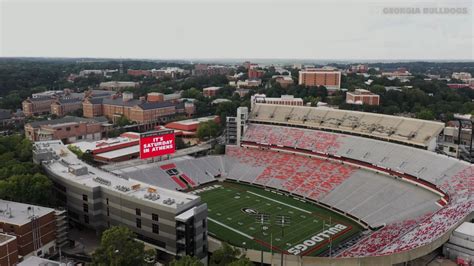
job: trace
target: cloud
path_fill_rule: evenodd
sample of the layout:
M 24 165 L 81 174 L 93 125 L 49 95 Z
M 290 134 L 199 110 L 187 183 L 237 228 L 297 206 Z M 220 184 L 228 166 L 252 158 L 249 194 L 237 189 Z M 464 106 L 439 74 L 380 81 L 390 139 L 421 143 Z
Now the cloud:
M 1 10 L 0 55 L 5 56 L 97 57 L 146 58 L 289 58 L 312 59 L 456 59 L 473 60 L 473 34 L 472 3 L 468 1 L 400 1 L 364 0 L 358 1 L 336 0 L 302 0 L 290 1 L 252 0 L 236 1 L 232 0 L 122 1 L 101 0 L 97 1 L 30 1 L 2 1 Z M 383 7 L 428 7 L 459 6 L 469 8 L 469 15 L 388 15 L 383 13 Z

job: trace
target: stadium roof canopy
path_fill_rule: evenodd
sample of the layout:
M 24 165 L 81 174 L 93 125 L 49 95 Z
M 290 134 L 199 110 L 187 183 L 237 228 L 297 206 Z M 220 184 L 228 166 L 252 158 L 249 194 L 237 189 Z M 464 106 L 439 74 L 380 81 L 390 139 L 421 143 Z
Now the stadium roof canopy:
M 253 122 L 297 126 L 362 136 L 408 145 L 430 150 L 434 150 L 436 143 L 436 138 L 444 128 L 444 123 L 410 118 L 363 112 L 343 110 L 321 107 L 320 108 L 301 106 L 287 106 L 268 104 L 260 104 L 256 103 L 249 116 L 249 120 Z

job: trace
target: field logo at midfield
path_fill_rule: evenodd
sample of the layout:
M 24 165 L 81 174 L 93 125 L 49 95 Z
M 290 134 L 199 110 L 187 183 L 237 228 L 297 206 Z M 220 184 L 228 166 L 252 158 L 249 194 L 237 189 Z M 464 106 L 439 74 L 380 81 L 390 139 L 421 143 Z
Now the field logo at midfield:
M 254 215 L 258 214 L 258 211 L 254 209 L 250 208 L 243 208 L 240 210 L 246 214 L 250 215 Z
M 337 224 L 311 237 L 310 239 L 306 240 L 299 244 L 294 246 L 287 251 L 291 254 L 296 255 L 297 255 L 306 250 L 325 240 L 330 238 L 331 236 L 336 234 L 342 231 L 348 227 L 346 226 L 341 224 Z

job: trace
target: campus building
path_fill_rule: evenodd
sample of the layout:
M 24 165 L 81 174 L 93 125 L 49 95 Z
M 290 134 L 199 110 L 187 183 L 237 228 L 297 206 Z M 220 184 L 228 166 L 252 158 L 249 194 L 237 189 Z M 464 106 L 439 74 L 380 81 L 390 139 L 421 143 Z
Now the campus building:
M 203 89 L 203 96 L 208 97 L 215 97 L 220 89 L 222 88 L 220 87 L 208 87 Z
M 54 140 L 61 140 L 66 143 L 70 143 L 79 140 L 98 140 L 104 137 L 111 126 L 104 117 L 88 118 L 84 118 L 71 116 L 67 116 L 59 119 L 36 121 L 25 124 L 24 128 L 26 137 L 31 141 Z
M 47 174 L 53 182 L 58 203 L 66 207 L 70 221 L 100 232 L 112 226 L 126 226 L 136 234 L 137 239 L 152 247 L 169 254 L 177 256 L 191 255 L 203 260 L 207 260 L 207 205 L 202 203 L 199 196 L 184 193 L 150 185 L 130 178 L 124 178 L 91 166 L 80 160 L 59 141 L 46 141 L 34 143 L 33 161 L 42 165 Z
M 18 258 L 23 258 L 29 256 L 43 256 L 55 254 L 57 248 L 66 244 L 67 225 L 64 211 L 57 211 L 50 208 L 15 202 L 3 200 L 0 200 L 0 231 L 3 233 L 0 236 L 0 250 L 9 247 L 8 253 L 11 263 L 16 252 Z M 0 261 L 0 265 L 14 265 L 13 263 L 7 264 L 1 263 L 5 258 L 0 251 Z M 15 244 L 17 252 L 14 251 Z
M 346 95 L 346 104 L 365 105 L 374 105 L 378 106 L 380 103 L 380 96 L 369 91 L 364 89 L 357 89 L 353 92 L 347 92 Z
M 138 82 L 120 81 L 110 81 L 106 82 L 101 82 L 99 86 L 101 89 L 108 90 L 112 90 L 116 91 L 124 89 L 133 89 L 138 87 L 139 85 L 139 83 Z
M 190 116 L 196 111 L 193 103 L 184 102 L 180 102 L 174 97 L 167 98 L 167 95 L 156 93 L 150 93 L 147 98 L 143 97 L 139 99 L 134 99 L 132 93 L 123 93 L 121 98 L 118 94 L 108 98 L 103 98 L 99 99 L 95 98 L 86 98 L 83 102 L 83 113 L 84 117 L 93 118 L 91 117 L 104 116 L 114 122 L 119 118 L 123 116 L 129 120 L 141 124 L 154 124 L 168 121 L 171 118 L 180 114 Z M 177 94 L 171 94 L 174 95 L 180 96 Z
M 340 89 L 341 85 L 341 73 L 339 70 L 331 68 L 310 68 L 299 71 L 299 85 L 308 86 L 324 86 L 329 89 Z

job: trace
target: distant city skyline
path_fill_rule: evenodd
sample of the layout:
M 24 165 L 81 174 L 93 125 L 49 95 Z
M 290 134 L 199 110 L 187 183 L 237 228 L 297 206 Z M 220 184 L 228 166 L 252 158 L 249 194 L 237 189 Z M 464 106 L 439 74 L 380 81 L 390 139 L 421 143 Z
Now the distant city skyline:
M 251 0 L 237 1 L 230 0 L 168 1 L 123 1 L 116 3 L 110 0 L 90 1 L 48 1 L 0 0 L 1 17 L 0 22 L 0 57 L 63 57 L 197 60 L 226 60 L 247 59 L 270 60 L 347 61 L 368 62 L 372 61 L 449 60 L 469 61 L 474 59 L 474 40 L 472 11 L 473 1 L 444 0 L 426 1 L 393 1 L 305 0 L 289 1 Z

